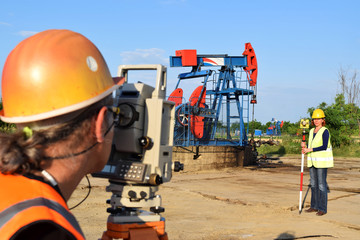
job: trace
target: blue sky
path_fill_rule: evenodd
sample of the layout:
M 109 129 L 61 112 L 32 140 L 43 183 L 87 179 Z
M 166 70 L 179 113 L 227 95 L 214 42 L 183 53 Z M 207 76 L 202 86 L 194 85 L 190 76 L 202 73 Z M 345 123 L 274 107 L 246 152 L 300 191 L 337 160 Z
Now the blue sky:
M 0 69 L 1 73 L 7 56 L 18 43 L 32 34 L 48 29 L 69 29 L 85 35 L 99 48 L 107 62 L 113 76 L 117 75 L 117 67 L 121 64 L 160 64 L 169 65 L 169 56 L 175 54 L 175 50 L 184 49 L 197 49 L 198 54 L 228 54 L 232 56 L 241 55 L 244 50 L 244 44 L 249 41 L 255 49 L 258 62 L 258 103 L 255 107 L 255 119 L 264 123 L 273 119 L 295 122 L 308 115 L 307 109 L 323 102 L 331 104 L 340 89 L 337 75 L 340 67 L 353 71 L 360 69 L 360 1 L 307 0 L 297 1 L 285 1 L 255 0 L 251 1 L 233 0 L 212 1 L 194 0 L 143 0 L 133 1 L 127 0 L 79 1 L 27 1 L 2 1 L 0 11 Z M 189 68 L 172 68 L 168 67 L 168 95 L 173 89 L 179 73 L 189 71 Z

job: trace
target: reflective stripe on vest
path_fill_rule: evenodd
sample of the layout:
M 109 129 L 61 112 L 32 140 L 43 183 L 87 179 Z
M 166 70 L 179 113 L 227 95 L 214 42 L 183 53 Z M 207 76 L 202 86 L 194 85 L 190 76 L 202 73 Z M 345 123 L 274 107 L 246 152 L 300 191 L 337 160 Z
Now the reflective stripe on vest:
M 69 232 L 77 239 L 85 239 L 81 229 L 75 218 L 69 210 L 62 196 L 52 187 L 44 182 L 19 175 L 14 175 L 10 174 L 6 175 L 0 173 L 0 196 L 4 196 L 0 203 L 0 239 L 9 239 L 21 229 L 25 228 L 33 223 L 40 221 L 49 221 L 53 222 Z
M 42 206 L 46 207 L 55 211 L 61 215 L 83 236 L 84 236 L 80 227 L 74 216 L 58 203 L 54 201 L 48 199 L 42 198 L 34 198 L 36 199 L 31 199 L 23 201 L 11 206 L 0 213 L 0 229 L 13 217 L 17 214 L 18 214 L 27 209 L 33 207 Z
M 329 133 L 329 138 L 327 148 L 326 150 L 308 153 L 308 157 L 307 166 L 310 167 L 315 166 L 313 167 L 320 168 L 329 168 L 334 166 L 333 159 L 332 148 L 330 139 L 330 135 Z M 324 132 L 328 128 L 323 127 L 319 129 L 314 138 L 314 129 L 311 129 L 309 134 L 309 138 L 308 147 L 310 148 L 314 148 L 319 147 L 323 145 L 323 141 L 322 137 Z

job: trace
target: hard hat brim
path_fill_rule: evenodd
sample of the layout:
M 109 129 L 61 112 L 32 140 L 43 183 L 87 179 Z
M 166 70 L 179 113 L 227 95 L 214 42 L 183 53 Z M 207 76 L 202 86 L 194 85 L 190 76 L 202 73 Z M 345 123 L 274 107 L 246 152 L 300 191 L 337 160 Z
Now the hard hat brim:
M 18 123 L 25 123 L 34 122 L 55 117 L 70 113 L 79 110 L 99 101 L 103 99 L 114 91 L 121 87 L 124 83 L 125 82 L 125 78 L 121 77 L 122 78 L 116 77 L 118 78 L 113 78 L 114 82 L 114 85 L 102 93 L 93 98 L 87 100 L 70 106 L 43 113 L 29 116 L 6 117 L 4 115 L 4 109 L 1 110 L 0 115 L 0 119 L 4 122 L 17 124 Z

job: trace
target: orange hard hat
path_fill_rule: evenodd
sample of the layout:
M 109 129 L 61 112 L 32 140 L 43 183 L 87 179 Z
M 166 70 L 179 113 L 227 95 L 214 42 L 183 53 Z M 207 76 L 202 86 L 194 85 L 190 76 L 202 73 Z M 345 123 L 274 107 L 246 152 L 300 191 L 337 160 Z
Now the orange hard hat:
M 2 77 L 2 91 L 3 109 L 0 115 L 1 119 L 5 122 L 14 123 L 20 123 L 33 122 L 51 118 L 73 112 L 79 110 L 99 101 L 109 95 L 120 86 L 120 83 L 114 83 L 109 71 L 108 67 L 101 53 L 93 43 L 81 34 L 68 30 L 47 30 L 34 35 L 24 40 L 17 45 L 9 55 L 4 65 Z

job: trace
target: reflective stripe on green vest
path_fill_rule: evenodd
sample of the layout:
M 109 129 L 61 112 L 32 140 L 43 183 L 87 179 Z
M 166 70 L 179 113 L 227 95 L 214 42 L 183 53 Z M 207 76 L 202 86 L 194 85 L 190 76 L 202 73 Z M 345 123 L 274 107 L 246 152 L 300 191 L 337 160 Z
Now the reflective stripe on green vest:
M 321 151 L 311 152 L 307 154 L 308 158 L 307 164 L 308 168 L 313 166 L 317 168 L 329 168 L 334 166 L 333 156 L 331 143 L 330 140 L 330 133 L 329 136 L 329 141 L 327 146 L 327 150 Z M 323 141 L 322 136 L 324 132 L 327 128 L 323 127 L 316 133 L 315 138 L 314 137 L 314 129 L 311 129 L 309 135 L 308 148 L 314 148 L 319 147 L 323 145 Z

